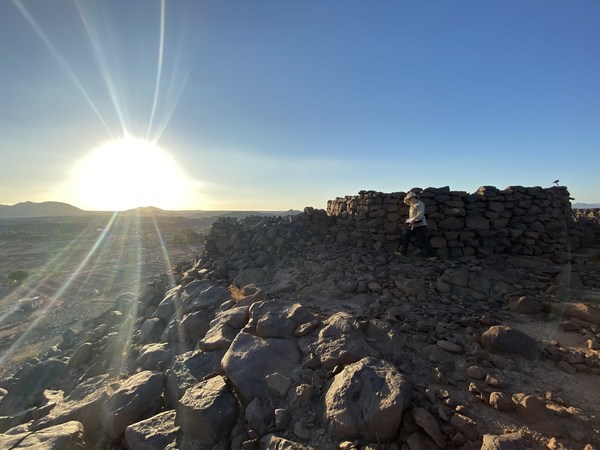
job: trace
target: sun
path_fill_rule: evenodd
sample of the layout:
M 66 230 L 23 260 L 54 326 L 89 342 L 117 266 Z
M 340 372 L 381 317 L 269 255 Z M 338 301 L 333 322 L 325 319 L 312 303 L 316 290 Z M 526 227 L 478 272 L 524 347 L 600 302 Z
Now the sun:
M 121 211 L 138 207 L 151 206 L 169 210 L 185 208 L 193 189 L 193 183 L 172 157 L 165 151 L 150 142 L 130 137 L 104 143 L 95 148 L 86 156 L 74 165 L 69 185 L 71 195 L 80 206 L 86 209 L 109 211 Z

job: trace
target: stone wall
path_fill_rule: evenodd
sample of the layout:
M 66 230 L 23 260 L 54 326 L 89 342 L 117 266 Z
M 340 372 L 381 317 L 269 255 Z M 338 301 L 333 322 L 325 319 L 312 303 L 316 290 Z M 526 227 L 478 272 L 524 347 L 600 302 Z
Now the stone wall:
M 331 243 L 336 229 L 336 219 L 327 215 L 326 211 L 307 207 L 303 213 L 284 217 L 278 216 L 272 217 L 252 216 L 239 220 L 235 218 L 222 218 L 214 223 L 205 243 L 205 253 L 209 256 L 227 255 L 244 253 L 253 256 L 256 266 L 262 266 L 268 256 L 282 256 L 303 254 L 308 247 L 315 248 Z
M 448 187 L 420 189 L 414 189 L 425 204 L 431 242 L 440 257 L 487 256 L 497 253 L 543 256 L 556 260 L 561 259 L 570 251 L 580 246 L 582 234 L 574 219 L 575 215 L 571 209 L 569 193 L 565 187 L 548 188 L 512 186 L 504 190 L 485 185 L 473 193 L 451 191 Z M 337 198 L 328 202 L 326 211 L 307 207 L 300 215 L 281 217 L 250 217 L 242 220 L 225 219 L 215 222 L 206 242 L 206 254 L 214 256 L 239 253 L 251 255 L 259 266 L 264 264 L 271 255 L 291 255 L 304 253 L 307 247 L 347 246 L 372 251 L 395 251 L 400 243 L 408 208 L 403 202 L 405 192 L 388 193 L 361 191 L 358 195 Z
M 474 193 L 451 191 L 449 187 L 420 189 L 414 189 L 426 206 L 426 216 L 432 244 L 440 256 L 459 257 L 465 255 L 490 255 L 496 253 L 545 256 L 553 258 L 569 249 L 569 241 L 578 240 L 577 232 L 574 228 L 569 193 L 565 187 L 553 187 L 549 188 L 512 186 L 502 190 L 489 186 L 482 186 Z M 356 196 L 349 196 L 328 201 L 327 213 L 343 220 L 354 221 L 359 229 L 379 246 L 384 246 L 388 243 L 398 243 L 405 219 L 408 215 L 408 207 L 402 202 L 406 192 L 388 193 L 362 191 Z

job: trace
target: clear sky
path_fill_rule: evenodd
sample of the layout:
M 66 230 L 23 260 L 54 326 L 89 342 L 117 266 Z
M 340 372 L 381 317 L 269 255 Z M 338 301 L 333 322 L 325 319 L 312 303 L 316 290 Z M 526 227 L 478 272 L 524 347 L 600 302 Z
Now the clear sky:
M 25 1 L 0 1 L 0 205 L 26 201 L 64 201 L 86 209 L 121 209 L 152 204 L 166 209 L 300 209 L 307 205 L 324 209 L 327 200 L 367 190 L 391 192 L 431 186 L 472 192 L 482 185 L 551 186 L 555 178 L 568 187 L 576 202 L 600 202 L 600 4 L 599 0 L 381 1 L 348 0 L 268 1 L 181 0 Z

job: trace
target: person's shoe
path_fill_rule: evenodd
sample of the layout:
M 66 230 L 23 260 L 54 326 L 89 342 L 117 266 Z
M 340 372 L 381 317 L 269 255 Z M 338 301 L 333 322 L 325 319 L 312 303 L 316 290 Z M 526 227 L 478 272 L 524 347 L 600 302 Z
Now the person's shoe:
M 438 257 L 436 256 L 430 256 L 426 258 L 427 260 L 432 261 L 437 261 L 438 259 Z

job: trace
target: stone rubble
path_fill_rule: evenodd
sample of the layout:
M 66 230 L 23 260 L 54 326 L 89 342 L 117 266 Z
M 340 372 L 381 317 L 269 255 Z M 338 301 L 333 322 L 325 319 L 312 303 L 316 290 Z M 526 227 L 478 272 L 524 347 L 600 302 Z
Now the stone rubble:
M 600 373 L 600 292 L 588 273 L 600 268 L 599 252 L 565 259 L 566 240 L 577 232 L 551 223 L 564 217 L 566 189 L 511 188 L 503 192 L 487 186 L 473 195 L 428 188 L 420 193 L 427 201 L 439 260 L 425 260 L 412 253 L 408 261 L 398 260 L 391 248 L 397 243 L 398 225 L 407 214 L 401 205 L 402 193 L 381 195 L 370 191 L 328 203 L 328 212 L 308 208 L 300 216 L 216 221 L 207 239 L 205 254 L 198 261 L 177 263 L 174 286 L 166 273 L 155 278 L 139 296 L 124 294 L 115 299 L 114 309 L 83 326 L 82 331 L 65 333 L 62 344 L 20 366 L 0 382 L 0 448 L 77 449 L 81 448 L 132 449 L 450 449 L 557 448 L 600 449 L 598 410 L 585 410 L 527 375 L 542 367 L 573 382 L 597 380 Z M 541 323 L 580 338 L 584 346 L 529 335 L 527 325 Z M 578 245 L 590 238 L 588 231 L 599 225 L 587 216 L 586 235 L 573 238 Z

